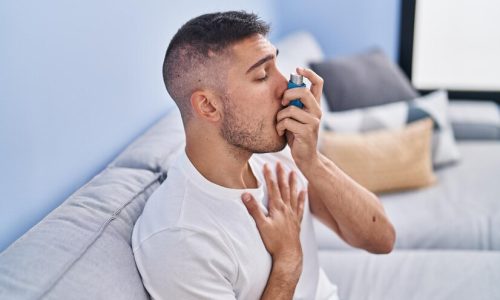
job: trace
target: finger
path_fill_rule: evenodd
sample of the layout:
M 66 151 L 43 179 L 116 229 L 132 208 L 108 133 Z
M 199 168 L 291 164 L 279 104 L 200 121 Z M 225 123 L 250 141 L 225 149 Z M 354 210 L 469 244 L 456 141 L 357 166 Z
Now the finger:
M 251 194 L 245 192 L 242 196 L 242 200 L 248 211 L 255 221 L 258 227 L 264 222 L 266 221 L 266 217 L 259 207 L 258 203 Z
M 302 222 L 304 211 L 305 202 L 306 194 L 307 192 L 304 190 L 299 193 L 298 203 L 297 216 L 299 217 L 299 221 Z
M 318 101 L 315 98 L 311 91 L 306 88 L 293 88 L 285 91 L 282 98 L 282 105 L 287 106 L 292 100 L 299 99 L 304 105 L 303 110 L 312 113 L 317 116 L 321 116 L 321 108 Z
M 286 130 L 291 132 L 295 135 L 303 136 L 303 137 L 311 135 L 317 136 L 319 129 L 319 121 L 313 121 L 313 124 L 303 124 L 293 119 L 289 118 L 285 118 L 278 122 L 276 126 L 277 133 L 281 135 Z
M 294 171 L 291 171 L 289 175 L 290 196 L 290 200 L 291 206 L 293 211 L 297 212 L 298 201 L 297 184 L 296 179 L 296 175 Z
M 324 81 L 323 78 L 310 69 L 306 68 L 300 68 L 300 67 L 296 69 L 296 70 L 299 75 L 302 75 L 308 79 L 311 83 L 311 85 L 310 89 L 314 97 L 319 105 L 323 88 Z
M 277 122 L 278 122 L 285 118 L 291 118 L 304 124 L 310 123 L 314 123 L 317 118 L 318 123 L 319 125 L 319 119 L 314 115 L 299 108 L 295 106 L 288 106 L 288 107 L 279 111 L 276 118 Z
M 282 199 L 284 203 L 290 203 L 290 192 L 288 183 L 286 179 L 285 171 L 282 166 L 280 162 L 279 161 L 276 165 L 276 170 L 278 177 L 278 181 L 280 193 Z
M 268 207 L 269 209 L 277 207 L 281 198 L 279 190 L 277 185 L 275 181 L 273 180 L 271 171 L 266 163 L 264 166 L 264 175 L 267 187 L 269 200 Z
M 288 106 L 291 101 L 297 99 L 304 103 L 306 101 L 301 98 L 306 98 L 309 93 L 310 98 L 314 98 L 314 96 L 310 90 L 306 87 L 298 87 L 294 88 L 290 88 L 284 91 L 283 94 L 282 98 L 281 103 L 283 106 Z

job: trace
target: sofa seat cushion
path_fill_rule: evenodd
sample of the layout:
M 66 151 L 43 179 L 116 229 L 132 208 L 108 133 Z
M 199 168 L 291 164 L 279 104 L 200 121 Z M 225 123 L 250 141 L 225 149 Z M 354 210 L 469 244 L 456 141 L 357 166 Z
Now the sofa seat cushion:
M 494 141 L 465 141 L 458 143 L 463 159 L 455 165 L 444 168 L 438 169 L 436 173 L 438 180 L 437 184 L 428 188 L 399 193 L 383 194 L 380 198 L 390 219 L 394 225 L 397 233 L 396 248 L 405 249 L 467 249 L 500 250 L 500 186 L 498 176 L 500 168 L 500 142 Z M 319 247 L 325 249 L 349 249 L 351 248 L 323 225 L 316 221 L 315 227 Z
M 426 251 L 400 250 L 393 252 L 389 255 L 376 255 L 367 253 L 363 251 L 320 251 L 319 256 L 321 266 L 329 279 L 337 285 L 340 299 L 431 299 L 435 300 L 446 299 L 473 299 L 477 300 L 500 299 L 500 267 L 500 252 L 496 251 Z
M 146 170 L 123 168 L 107 168 L 81 188 L 7 249 L 0 254 L 0 299 L 148 299 L 149 297 L 144 288 L 135 264 L 130 244 L 131 233 L 135 222 L 140 214 L 149 195 L 159 186 L 163 175 Z

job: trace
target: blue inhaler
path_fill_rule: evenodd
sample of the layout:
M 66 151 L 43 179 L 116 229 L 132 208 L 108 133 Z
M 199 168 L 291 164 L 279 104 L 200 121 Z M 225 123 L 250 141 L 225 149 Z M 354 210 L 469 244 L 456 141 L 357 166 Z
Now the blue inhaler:
M 300 87 L 305 87 L 306 85 L 303 81 L 303 77 L 302 75 L 294 74 L 290 74 L 290 79 L 288 83 L 288 89 Z M 289 105 L 293 105 L 298 107 L 302 109 L 304 106 L 302 102 L 298 99 L 293 99 L 295 100 L 290 101 Z

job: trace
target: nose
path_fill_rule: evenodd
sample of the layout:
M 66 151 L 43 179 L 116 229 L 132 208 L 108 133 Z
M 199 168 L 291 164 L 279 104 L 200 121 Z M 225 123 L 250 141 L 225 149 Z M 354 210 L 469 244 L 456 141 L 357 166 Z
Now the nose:
M 278 81 L 276 92 L 277 90 L 277 96 L 281 102 L 285 91 L 287 90 L 288 86 L 288 82 L 286 78 L 281 72 L 282 71 L 278 71 L 278 77 L 277 81 Z

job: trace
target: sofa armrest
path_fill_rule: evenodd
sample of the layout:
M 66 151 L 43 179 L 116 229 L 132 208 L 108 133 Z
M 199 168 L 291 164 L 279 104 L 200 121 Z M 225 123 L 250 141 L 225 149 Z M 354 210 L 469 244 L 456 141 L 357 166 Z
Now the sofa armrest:
M 449 115 L 455 137 L 458 140 L 500 140 L 500 112 L 499 107 L 496 103 L 489 101 L 456 100 L 455 100 L 449 102 Z

